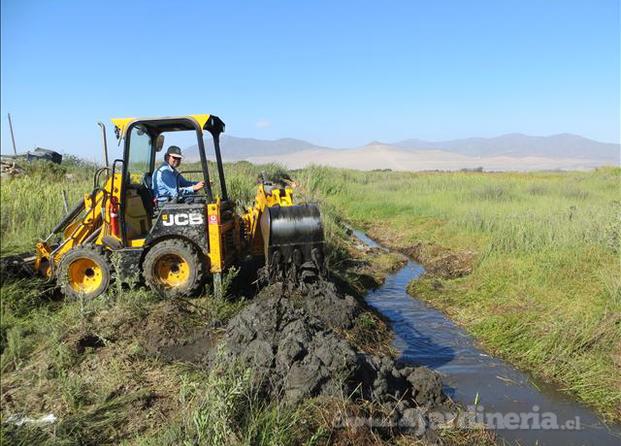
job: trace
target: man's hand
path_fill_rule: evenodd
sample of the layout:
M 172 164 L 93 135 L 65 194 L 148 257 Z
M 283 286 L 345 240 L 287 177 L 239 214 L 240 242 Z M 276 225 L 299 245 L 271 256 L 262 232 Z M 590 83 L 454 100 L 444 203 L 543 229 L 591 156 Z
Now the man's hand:
M 192 186 L 193 191 L 196 192 L 204 188 L 205 182 L 203 181 L 199 181 L 199 182 Z

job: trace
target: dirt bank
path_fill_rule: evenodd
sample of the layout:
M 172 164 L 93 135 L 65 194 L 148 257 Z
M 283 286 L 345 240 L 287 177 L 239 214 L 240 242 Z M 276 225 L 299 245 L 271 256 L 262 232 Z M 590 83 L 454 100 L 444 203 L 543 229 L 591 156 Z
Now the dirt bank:
M 373 226 L 368 231 L 369 236 L 374 240 L 393 251 L 399 252 L 411 258 L 425 267 L 427 275 L 445 279 L 452 279 L 466 276 L 472 272 L 476 258 L 476 252 L 468 250 L 452 250 L 434 242 L 420 241 L 420 240 L 413 243 L 408 243 L 401 239 L 402 237 L 383 226 Z

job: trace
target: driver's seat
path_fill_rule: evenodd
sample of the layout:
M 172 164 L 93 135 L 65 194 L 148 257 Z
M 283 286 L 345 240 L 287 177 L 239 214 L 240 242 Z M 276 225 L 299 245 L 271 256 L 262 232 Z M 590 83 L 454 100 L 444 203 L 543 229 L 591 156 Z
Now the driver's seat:
M 156 201 L 152 193 L 152 176 L 147 172 L 143 175 L 142 184 L 137 187 L 138 192 L 141 198 L 146 211 L 149 216 L 153 217 L 154 213 L 154 209 Z
M 148 173 L 150 172 L 145 172 L 143 176 L 142 185 L 146 187 L 150 192 L 152 188 L 152 174 Z

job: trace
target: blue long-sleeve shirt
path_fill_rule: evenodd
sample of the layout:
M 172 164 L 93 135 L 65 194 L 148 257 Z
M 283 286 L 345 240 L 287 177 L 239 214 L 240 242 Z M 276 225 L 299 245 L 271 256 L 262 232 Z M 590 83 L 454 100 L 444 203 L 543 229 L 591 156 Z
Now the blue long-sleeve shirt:
M 168 163 L 165 163 L 152 173 L 152 192 L 154 197 L 160 202 L 166 201 L 171 198 L 175 198 L 179 194 L 180 196 L 192 194 L 193 192 L 192 186 L 196 184 L 196 182 L 186 180 L 181 174 L 171 167 Z M 180 187 L 177 189 L 177 185 Z

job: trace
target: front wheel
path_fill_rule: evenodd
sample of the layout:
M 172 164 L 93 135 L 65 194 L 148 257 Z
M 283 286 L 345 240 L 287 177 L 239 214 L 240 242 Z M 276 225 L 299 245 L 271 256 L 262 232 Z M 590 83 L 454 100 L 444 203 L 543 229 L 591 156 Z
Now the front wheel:
M 89 299 L 93 299 L 104 293 L 107 289 L 111 280 L 111 271 L 110 264 L 107 257 L 99 247 L 86 246 L 72 249 L 65 254 L 60 261 L 56 275 L 57 283 L 60 287 L 63 294 L 68 297 Z
M 204 263 L 196 248 L 188 242 L 178 239 L 160 241 L 148 251 L 143 262 L 143 274 L 146 284 L 153 290 L 163 297 L 170 298 L 192 295 L 198 291 L 203 284 L 204 274 Z

